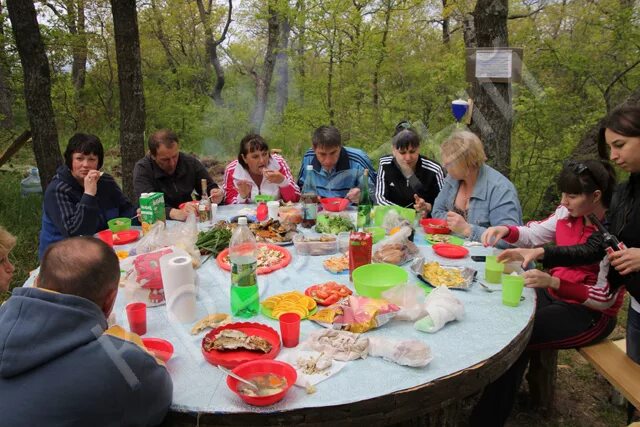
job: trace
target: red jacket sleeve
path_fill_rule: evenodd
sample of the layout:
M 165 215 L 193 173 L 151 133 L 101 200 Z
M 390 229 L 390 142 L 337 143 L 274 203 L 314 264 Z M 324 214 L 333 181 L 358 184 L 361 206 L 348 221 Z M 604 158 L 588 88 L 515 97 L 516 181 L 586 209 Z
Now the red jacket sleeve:
M 233 178 L 236 165 L 237 165 L 237 161 L 232 161 L 225 169 L 224 176 L 223 187 L 225 194 L 225 204 L 238 204 L 238 192 L 235 186 Z

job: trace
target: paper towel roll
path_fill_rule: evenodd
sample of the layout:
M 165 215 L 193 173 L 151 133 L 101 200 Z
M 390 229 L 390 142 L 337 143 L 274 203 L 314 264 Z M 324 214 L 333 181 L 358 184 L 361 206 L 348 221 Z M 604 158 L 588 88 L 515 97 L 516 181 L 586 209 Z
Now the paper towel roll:
M 170 317 L 184 323 L 195 321 L 196 311 L 195 301 L 196 297 L 196 292 L 194 284 L 194 271 L 192 265 L 190 256 L 177 252 L 162 256 L 160 259 L 160 266 L 167 309 Z

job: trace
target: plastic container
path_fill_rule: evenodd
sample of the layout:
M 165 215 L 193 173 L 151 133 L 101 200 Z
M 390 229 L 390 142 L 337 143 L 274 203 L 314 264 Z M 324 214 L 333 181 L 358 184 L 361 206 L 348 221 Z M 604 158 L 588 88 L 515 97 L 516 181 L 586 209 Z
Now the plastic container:
M 41 194 L 42 190 L 40 178 L 38 169 L 33 166 L 30 170 L 29 175 L 21 181 L 21 196 L 24 197 L 28 196 L 30 194 Z
M 131 218 L 120 217 L 118 218 L 113 218 L 107 222 L 109 229 L 114 233 L 129 230 L 131 226 Z
M 174 351 L 174 347 L 169 341 L 159 338 L 142 338 L 142 341 L 148 351 L 152 353 L 155 357 L 163 361 L 163 362 L 167 362 L 172 356 Z
M 408 272 L 402 268 L 392 264 L 381 263 L 379 264 L 370 264 L 359 267 L 353 271 L 353 281 L 356 291 L 360 295 L 375 298 L 381 298 L 381 293 L 398 285 L 406 283 L 408 279 Z
M 249 380 L 253 377 L 271 373 L 286 378 L 287 385 L 281 392 L 267 396 L 249 396 L 238 392 L 237 389 L 239 381 L 233 377 L 227 376 L 227 384 L 229 388 L 248 404 L 256 406 L 268 406 L 280 401 L 294 384 L 297 379 L 297 374 L 295 369 L 290 365 L 283 362 L 272 360 L 257 360 L 244 363 L 233 369 L 234 373 Z
M 323 198 L 319 200 L 324 210 L 332 212 L 339 212 L 344 210 L 348 207 L 350 202 L 349 199 L 343 198 Z
M 513 307 L 517 307 L 520 303 L 520 299 L 524 286 L 524 277 L 522 276 L 513 274 L 509 275 L 502 275 L 502 300 L 503 304 L 509 306 Z
M 497 284 L 501 283 L 502 277 L 503 271 L 504 273 L 505 264 L 496 261 L 496 256 L 487 256 L 485 262 L 485 280 L 490 283 Z
M 298 255 L 309 255 L 314 256 L 335 254 L 338 250 L 338 238 L 335 236 L 326 234 L 312 235 L 307 235 L 300 233 L 293 236 L 293 243 Z
M 431 218 L 426 218 L 419 221 L 425 233 L 430 234 L 449 234 L 450 230 L 447 226 L 447 221 L 443 219 Z

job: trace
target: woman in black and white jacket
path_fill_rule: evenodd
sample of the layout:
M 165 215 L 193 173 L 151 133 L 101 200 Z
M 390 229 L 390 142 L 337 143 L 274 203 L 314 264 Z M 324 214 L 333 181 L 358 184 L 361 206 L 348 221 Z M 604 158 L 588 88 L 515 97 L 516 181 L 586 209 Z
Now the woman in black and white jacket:
M 384 205 L 398 205 L 402 207 L 413 208 L 421 212 L 425 216 L 431 211 L 434 200 L 442 188 L 444 177 L 444 171 L 438 163 L 419 154 L 420 138 L 407 121 L 402 121 L 396 127 L 396 131 L 392 139 L 392 154 L 380 158 L 378 176 L 376 187 L 376 195 L 377 203 Z

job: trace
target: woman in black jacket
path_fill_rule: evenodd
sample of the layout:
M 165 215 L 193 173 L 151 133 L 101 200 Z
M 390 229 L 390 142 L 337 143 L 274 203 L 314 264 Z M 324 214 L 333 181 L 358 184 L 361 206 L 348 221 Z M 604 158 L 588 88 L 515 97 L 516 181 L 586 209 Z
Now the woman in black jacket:
M 387 155 L 380 158 L 378 176 L 376 187 L 376 195 L 377 203 L 384 205 L 398 205 L 402 207 L 414 208 L 425 215 L 430 212 L 434 201 L 441 189 L 444 178 L 444 173 L 442 168 L 438 163 L 420 155 L 420 138 L 408 122 L 404 121 L 397 125 L 392 141 L 392 155 Z
M 611 160 L 624 170 L 630 172 L 629 180 L 618 187 L 615 192 L 607 215 L 609 232 L 618 238 L 626 248 L 619 250 L 613 250 L 601 233 L 593 233 L 585 244 L 576 246 L 527 249 L 513 249 L 503 252 L 498 258 L 505 260 L 523 259 L 525 265 L 531 261 L 541 259 L 545 268 L 563 265 L 581 265 L 596 262 L 606 256 L 611 265 L 607 276 L 611 293 L 624 286 L 632 296 L 628 316 L 626 344 L 628 357 L 640 364 L 640 172 L 640 105 L 630 105 L 621 107 L 611 112 L 602 125 L 599 135 L 599 146 L 602 156 L 609 148 Z

